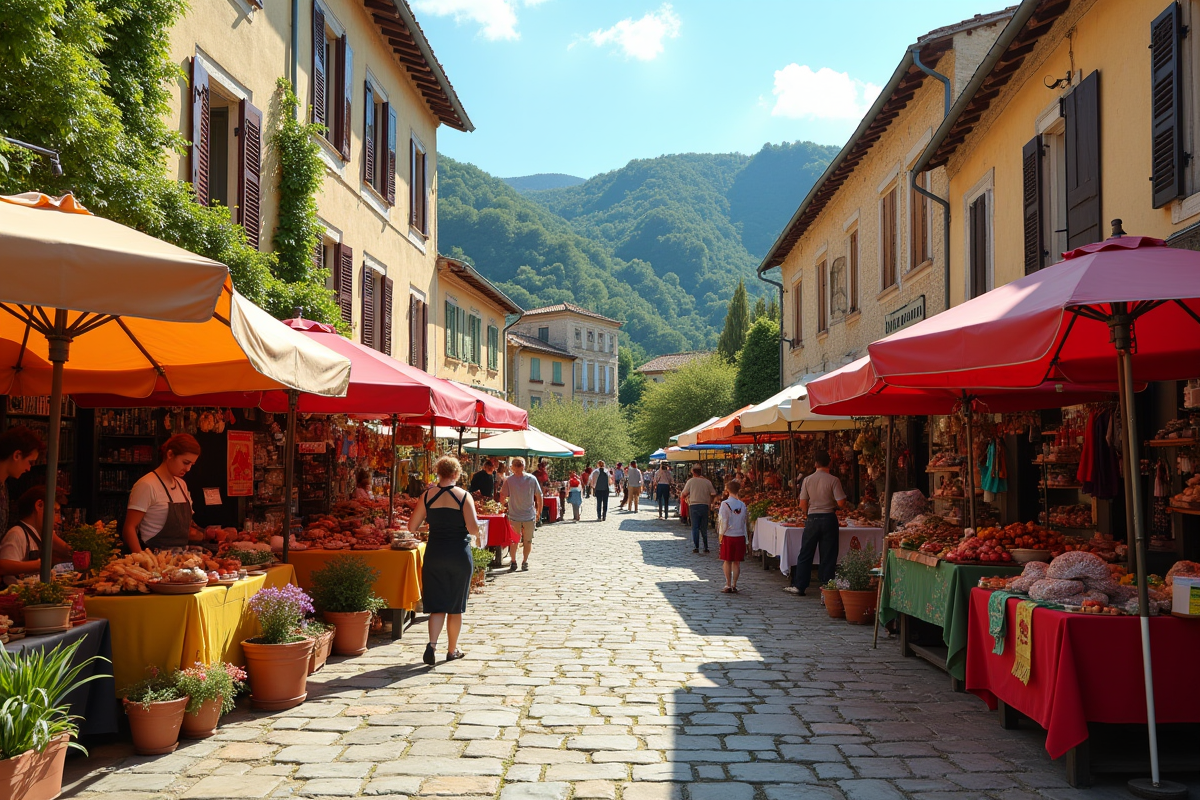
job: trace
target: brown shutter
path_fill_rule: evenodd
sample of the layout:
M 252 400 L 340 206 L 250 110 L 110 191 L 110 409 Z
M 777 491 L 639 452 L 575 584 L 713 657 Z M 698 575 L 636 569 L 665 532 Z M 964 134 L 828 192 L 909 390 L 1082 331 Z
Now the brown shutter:
M 335 251 L 335 264 L 334 287 L 343 322 L 348 325 L 352 325 L 353 311 L 353 291 L 352 282 L 354 258 L 353 250 L 343 244 L 337 243 Z
M 339 74 L 343 82 L 342 93 L 342 101 L 339 107 L 338 139 L 337 144 L 343 159 L 348 161 L 351 156 L 352 102 L 353 85 L 352 81 L 353 67 L 352 62 L 353 58 L 352 49 L 348 43 L 347 38 L 344 34 L 338 41 L 338 48 Z
M 314 2 L 313 9 L 313 35 L 312 39 L 313 53 L 312 100 L 312 123 L 326 126 L 330 125 L 331 121 L 326 118 L 326 94 L 328 90 L 328 76 L 329 72 L 326 57 L 325 17 L 322 9 Z
M 1045 246 L 1043 241 L 1042 206 L 1042 137 L 1038 134 L 1022 148 L 1024 247 L 1025 274 L 1028 275 L 1041 269 L 1045 264 Z
M 385 156 L 382 160 L 385 176 L 381 185 L 384 189 L 383 193 L 388 203 L 394 206 L 396 199 L 396 182 L 397 118 L 396 110 L 386 103 L 383 106 L 383 119 L 387 125 L 385 142 L 386 146 Z
M 372 86 L 368 81 L 365 85 L 363 147 L 364 182 L 373 187 L 376 187 L 375 108 Z
M 987 202 L 986 194 L 977 198 L 970 206 L 970 218 L 969 222 L 971 234 L 970 251 L 970 272 L 971 284 L 969 291 L 972 298 L 980 296 L 987 291 Z
M 427 352 L 428 310 L 428 303 L 421 302 L 420 307 L 421 315 L 419 337 L 419 363 L 417 366 L 424 371 L 428 371 Z
M 361 332 L 361 343 L 372 348 L 378 348 L 378 342 L 376 334 L 377 321 L 375 289 L 375 281 L 371 269 L 364 264 L 363 270 Z
M 1094 71 L 1069 93 L 1063 97 L 1063 113 L 1065 124 L 1067 217 L 1067 248 L 1071 249 L 1103 239 L 1101 195 L 1099 109 L 1099 71 Z
M 409 299 L 409 308 L 407 317 L 409 325 L 409 346 L 408 363 L 413 366 L 417 366 L 417 328 L 419 321 L 419 309 L 417 305 L 418 301 L 415 295 L 410 294 Z
M 851 312 L 859 310 L 859 276 L 858 272 L 859 264 L 858 231 L 856 228 L 851 234 L 849 244 L 850 256 L 848 260 L 849 264 L 850 310 Z
M 237 221 L 243 226 L 248 243 L 257 250 L 260 245 L 261 211 L 262 112 L 245 100 L 241 100 L 239 107 L 239 161 L 237 207 Z
M 793 332 L 791 344 L 792 348 L 799 347 L 802 343 L 802 303 L 801 282 L 796 282 L 793 287 Z
M 880 247 L 882 264 L 881 289 L 886 289 L 896 284 L 896 189 L 894 188 L 884 196 L 882 202 L 880 235 L 881 239 Z
M 416 160 L 417 152 L 416 144 L 414 140 L 410 138 L 410 210 L 409 223 L 413 226 L 417 225 L 418 215 L 417 198 L 418 200 L 417 181 L 417 164 Z
M 1178 3 L 1173 2 L 1152 22 L 1150 38 L 1151 63 L 1152 175 L 1153 208 L 1159 208 L 1184 195 L 1183 167 L 1185 160 L 1182 138 L 1182 76 L 1180 51 L 1181 25 Z
M 818 331 L 826 331 L 828 327 L 827 304 L 826 296 L 827 294 L 827 262 L 823 260 L 818 266 Z
M 382 317 L 381 324 L 381 351 L 388 355 L 392 355 L 392 340 L 393 326 L 392 322 L 393 304 L 393 281 L 389 278 L 383 278 L 383 294 L 381 306 Z
M 193 58 L 192 67 L 192 116 L 191 179 L 198 202 L 204 206 L 209 205 L 210 191 L 210 149 L 211 135 L 209 75 L 199 58 Z

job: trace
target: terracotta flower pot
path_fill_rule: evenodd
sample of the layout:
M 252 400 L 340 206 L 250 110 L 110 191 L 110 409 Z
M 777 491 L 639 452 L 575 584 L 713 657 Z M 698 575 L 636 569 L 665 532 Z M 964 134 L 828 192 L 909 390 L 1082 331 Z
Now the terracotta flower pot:
M 824 605 L 830 617 L 835 619 L 842 618 L 845 614 L 844 605 L 841 596 L 841 592 L 837 589 L 821 589 Z
M 261 644 L 243 640 L 242 645 L 247 664 L 248 679 L 251 687 L 251 700 L 254 707 L 266 710 L 284 710 L 301 704 L 307 697 L 306 686 L 309 664 L 314 641 L 311 637 L 299 641 L 285 644 Z
M 187 696 L 176 700 L 149 703 L 146 707 L 137 702 L 124 701 L 125 711 L 129 720 L 135 752 L 140 755 L 155 755 L 171 753 L 177 748 L 180 731 L 188 700 Z
M 30 629 L 38 629 L 61 628 L 69 627 L 72 607 L 70 604 L 53 605 L 43 604 L 25 606 L 24 610 L 25 620 L 25 626 Z
M 61 790 L 68 736 L 64 735 L 53 740 L 41 754 L 31 750 L 11 758 L 0 760 L 0 797 L 28 800 L 52 800 L 60 794 Z
M 367 643 L 372 623 L 370 611 L 352 612 L 327 612 L 323 613 L 325 621 L 334 626 L 334 635 L 332 650 L 334 654 L 345 656 L 356 656 L 367 652 Z
M 332 646 L 335 634 L 335 630 L 330 630 L 315 636 L 314 646 L 310 657 L 309 670 L 309 675 L 313 674 L 321 669 L 326 663 L 332 651 Z
M 201 739 L 210 737 L 214 735 L 220 719 L 223 702 L 222 698 L 214 698 L 203 702 L 196 713 L 184 713 L 181 730 L 181 737 L 187 739 Z
M 858 591 L 840 590 L 839 594 L 843 603 L 846 620 L 852 624 L 868 624 L 872 622 L 874 617 L 877 595 L 873 590 Z

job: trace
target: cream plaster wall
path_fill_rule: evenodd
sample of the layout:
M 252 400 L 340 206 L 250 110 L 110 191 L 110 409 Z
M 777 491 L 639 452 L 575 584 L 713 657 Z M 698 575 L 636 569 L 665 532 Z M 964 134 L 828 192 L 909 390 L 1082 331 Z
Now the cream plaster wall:
M 565 357 L 560 357 L 515 346 L 507 345 L 510 374 L 510 402 L 522 408 L 531 408 L 532 398 L 536 397 L 543 403 L 549 402 L 550 398 L 557 396 L 564 402 L 571 402 L 577 395 L 574 388 L 572 367 L 577 362 Z M 541 360 L 540 369 L 541 381 L 530 380 L 531 361 L 534 357 Z M 563 381 L 561 385 L 552 383 L 554 362 L 561 365 Z
M 611 367 L 613 372 L 611 391 L 605 392 L 588 389 L 584 391 L 575 390 L 573 395 L 591 405 L 618 402 L 617 382 L 618 350 L 620 342 L 619 325 L 568 311 L 549 314 L 540 314 L 522 319 L 510 330 L 537 338 L 539 327 L 549 327 L 549 343 L 567 350 L 578 358 L 574 363 L 577 368 L 583 369 L 585 362 L 594 362 L 600 367 Z M 611 351 L 587 347 L 587 331 L 614 336 L 614 344 Z M 574 332 L 577 327 L 581 330 L 582 347 L 575 347 Z M 563 379 L 575 389 L 575 378 L 569 373 Z
M 347 33 L 353 53 L 352 137 L 351 160 L 343 164 L 330 146 L 324 146 L 327 166 L 323 188 L 317 197 L 321 219 L 354 254 L 354 339 L 361 338 L 361 295 L 364 255 L 383 265 L 394 284 L 393 309 L 393 353 L 402 358 L 409 350 L 408 298 L 411 287 L 430 299 L 436 296 L 436 134 L 438 122 L 372 22 L 362 3 L 355 0 L 327 0 L 324 5 Z M 180 81 L 172 101 L 171 116 L 185 137 L 191 139 L 191 59 L 199 51 L 248 91 L 250 101 L 264 113 L 264 170 L 262 180 L 263 248 L 269 248 L 277 215 L 278 162 L 269 148 L 269 133 L 278 124 L 279 110 L 274 96 L 276 79 L 290 75 L 291 4 L 269 1 L 262 10 L 253 10 L 241 0 L 192 0 L 190 8 L 171 33 L 171 55 L 187 77 Z M 396 204 L 389 209 L 362 182 L 362 133 L 364 114 L 364 85 L 368 71 L 398 114 Z M 428 148 L 430 184 L 428 240 L 410 229 L 408 143 L 411 132 Z M 299 21 L 298 93 L 307 117 L 311 91 L 313 2 L 302 0 Z M 177 176 L 191 179 L 187 154 L 176 159 Z M 428 322 L 436 327 L 442 313 L 432 302 Z
M 434 375 L 470 385 L 487 387 L 502 394 L 504 390 L 504 372 L 506 365 L 504 346 L 504 330 L 505 311 L 478 291 L 455 277 L 442 272 L 438 277 L 438 293 L 435 305 L 439 320 L 444 316 L 445 304 L 448 297 L 466 311 L 482 318 L 481 365 L 475 365 L 446 355 L 446 328 L 444 324 L 434 325 L 434 347 L 430 363 L 435 366 Z M 499 368 L 495 370 L 488 369 L 487 326 L 496 326 L 500 353 L 497 355 Z M 432 306 L 430 312 L 431 319 L 435 310 Z

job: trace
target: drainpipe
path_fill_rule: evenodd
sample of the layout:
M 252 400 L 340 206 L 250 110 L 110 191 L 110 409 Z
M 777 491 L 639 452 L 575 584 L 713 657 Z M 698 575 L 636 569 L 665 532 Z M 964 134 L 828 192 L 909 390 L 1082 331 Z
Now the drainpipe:
M 523 318 L 523 312 L 512 315 L 506 315 L 505 319 L 505 323 L 500 335 L 501 340 L 500 345 L 503 349 L 505 356 L 505 362 L 508 363 L 507 348 L 507 331 L 516 324 Z M 509 399 L 509 381 L 510 373 L 515 363 L 515 359 L 504 372 L 503 391 L 504 389 L 505 400 L 511 402 Z
M 785 387 L 784 370 L 784 343 L 785 339 L 782 326 L 784 302 L 784 288 L 781 282 L 775 281 L 766 277 L 760 271 L 756 273 L 759 280 L 772 285 L 778 288 L 779 300 L 780 330 L 779 355 L 779 389 L 781 390 Z
M 949 201 L 934 194 L 919 185 L 917 171 L 913 170 L 910 174 L 910 185 L 912 189 L 941 206 L 943 214 L 944 284 L 944 310 L 949 310 L 951 303 L 950 281 L 951 277 L 950 257 L 951 211 Z M 942 82 L 944 87 L 944 118 L 949 115 L 951 104 L 951 84 L 948 77 L 923 64 L 920 58 L 920 46 L 910 49 L 914 65 L 930 76 Z
M 299 0 L 292 0 L 291 9 L 291 49 L 290 72 L 289 77 L 293 92 L 298 94 L 298 58 L 299 36 Z M 300 113 L 299 107 L 297 112 Z

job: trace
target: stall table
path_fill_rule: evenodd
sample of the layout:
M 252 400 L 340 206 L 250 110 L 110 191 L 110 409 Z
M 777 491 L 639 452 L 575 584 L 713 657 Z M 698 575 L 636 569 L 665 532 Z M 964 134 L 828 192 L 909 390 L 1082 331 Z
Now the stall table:
M 386 606 L 392 613 L 392 639 L 401 638 L 405 626 L 413 618 L 416 605 L 422 598 L 421 573 L 424 550 L 424 544 L 416 550 L 394 550 L 389 548 L 374 550 L 326 550 L 314 549 L 289 551 L 289 562 L 295 569 L 298 585 L 305 589 L 312 588 L 312 573 L 322 567 L 331 559 L 341 555 L 360 557 L 380 574 L 373 587 L 375 594 L 386 601 Z
M 559 498 L 556 496 L 544 496 L 544 507 L 549 511 L 548 518 L 550 522 L 557 522 L 559 519 Z
M 1011 674 L 1016 650 L 1014 634 L 1017 598 L 1010 598 L 1006 605 L 1007 620 L 1004 653 L 995 656 L 988 621 L 990 591 L 977 588 L 970 595 L 968 647 L 966 661 L 966 688 L 994 709 L 1001 707 L 1001 725 L 1014 728 L 1018 711 L 1047 730 L 1045 749 L 1054 760 L 1066 754 L 1067 780 L 1074 786 L 1088 785 L 1092 771 L 1136 772 L 1145 769 L 1149 759 L 1145 749 L 1146 704 L 1143 689 L 1139 617 L 1090 615 L 1038 608 L 1032 612 L 1032 667 L 1028 686 Z M 1200 694 L 1195 687 L 1195 669 L 1200 660 L 1200 628 L 1197 622 L 1164 615 L 1150 618 L 1157 724 L 1200 723 Z M 1139 745 L 1100 759 L 1090 744 L 1089 724 L 1140 724 Z M 1164 771 L 1195 771 L 1200 764 L 1193 731 L 1182 763 L 1169 751 L 1169 740 L 1160 735 Z
M 488 531 L 487 546 L 494 549 L 520 543 L 520 538 L 516 531 L 509 522 L 506 515 L 479 515 L 478 520 L 488 522 Z
M 217 586 L 209 587 L 196 594 L 174 595 L 145 594 L 129 595 L 98 595 L 84 599 L 89 619 L 106 619 L 110 622 L 115 688 L 118 692 L 145 677 L 145 670 L 149 665 L 165 670 L 222 660 L 240 665 L 245 664 L 240 642 L 259 633 L 258 621 L 248 609 L 249 599 L 263 588 L 296 584 L 296 572 L 290 564 L 271 567 L 265 575 L 252 576 L 229 587 Z
M 804 528 L 785 525 L 761 516 L 755 523 L 751 548 L 760 550 L 768 556 L 779 558 L 781 571 L 786 577 L 797 560 L 801 547 Z M 883 542 L 882 528 L 864 527 L 839 527 L 839 560 L 854 547 L 855 539 L 862 548 L 873 547 L 877 553 L 881 551 Z M 814 564 L 819 564 L 819 552 L 814 557 Z
M 79 717 L 80 736 L 92 736 L 116 733 L 118 729 L 118 707 L 114 698 L 115 689 L 111 666 L 113 655 L 109 624 L 105 619 L 92 619 L 76 625 L 64 632 L 39 636 L 35 635 L 2 645 L 7 652 L 16 655 L 33 651 L 49 652 L 59 645 L 69 645 L 78 640 L 82 640 L 72 660 L 72 668 L 92 657 L 99 656 L 106 661 L 94 662 L 81 672 L 78 679 L 85 680 L 93 676 L 101 676 L 72 691 L 66 699 L 70 715 Z
M 1020 573 L 1023 567 L 1011 565 L 961 565 L 942 560 L 929 564 L 933 557 L 893 549 L 888 551 L 885 580 L 882 585 L 879 607 L 879 619 L 883 625 L 899 617 L 902 654 L 906 656 L 917 655 L 948 672 L 955 690 L 964 678 L 968 643 L 968 606 L 971 589 L 978 584 L 979 578 Z M 910 617 L 925 621 L 941 628 L 944 648 L 912 644 L 908 622 Z

